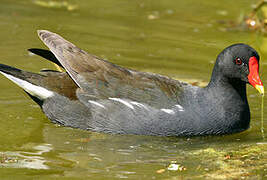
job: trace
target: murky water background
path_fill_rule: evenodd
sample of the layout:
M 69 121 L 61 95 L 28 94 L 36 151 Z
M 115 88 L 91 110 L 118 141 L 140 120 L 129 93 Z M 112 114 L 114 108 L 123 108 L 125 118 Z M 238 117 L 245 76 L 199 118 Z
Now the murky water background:
M 90 1 L 82 0 L 57 1 L 41 0 L 0 0 L 0 62 L 23 69 L 36 72 L 43 68 L 55 68 L 51 64 L 36 56 L 30 56 L 26 49 L 34 47 L 45 48 L 36 35 L 36 29 L 45 29 L 56 32 L 88 52 L 109 60 L 122 66 L 144 71 L 159 73 L 180 79 L 202 82 L 208 82 L 216 55 L 224 48 L 233 43 L 239 42 L 248 43 L 260 52 L 261 58 L 261 76 L 263 83 L 267 86 L 266 64 L 267 52 L 266 37 L 260 33 L 236 30 L 229 31 L 220 21 L 237 21 L 241 14 L 249 13 L 253 0 L 238 0 L 234 1 L 226 0 L 217 1 L 209 0 L 204 1 L 194 0 L 181 1 L 165 0 L 97 0 Z M 139 179 L 189 179 L 193 178 L 220 179 L 262 179 L 267 178 L 267 143 L 260 130 L 261 126 L 261 100 L 256 90 L 251 87 L 247 88 L 252 116 L 250 129 L 242 133 L 233 135 L 214 137 L 176 138 L 124 135 L 111 135 L 88 132 L 54 125 L 44 116 L 38 106 L 19 88 L 4 77 L 0 77 L 0 179 L 116 179 L 120 178 Z M 180 170 L 172 171 L 172 167 L 178 166 Z M 267 131 L 266 115 L 264 121 L 264 126 Z M 264 111 L 267 112 L 266 104 Z

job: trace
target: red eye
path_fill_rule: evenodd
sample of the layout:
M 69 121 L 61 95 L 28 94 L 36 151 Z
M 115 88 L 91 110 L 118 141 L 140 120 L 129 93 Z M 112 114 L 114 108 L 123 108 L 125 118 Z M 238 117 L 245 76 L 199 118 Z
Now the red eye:
M 241 57 L 240 59 L 239 57 L 235 59 L 235 63 L 238 65 L 241 65 L 242 63 Z

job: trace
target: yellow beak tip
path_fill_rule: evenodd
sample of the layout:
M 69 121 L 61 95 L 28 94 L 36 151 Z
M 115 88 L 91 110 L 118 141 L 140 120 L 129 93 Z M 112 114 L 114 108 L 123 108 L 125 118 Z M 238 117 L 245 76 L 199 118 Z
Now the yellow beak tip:
M 257 85 L 254 87 L 258 90 L 261 95 L 264 95 L 264 86 L 260 85 Z

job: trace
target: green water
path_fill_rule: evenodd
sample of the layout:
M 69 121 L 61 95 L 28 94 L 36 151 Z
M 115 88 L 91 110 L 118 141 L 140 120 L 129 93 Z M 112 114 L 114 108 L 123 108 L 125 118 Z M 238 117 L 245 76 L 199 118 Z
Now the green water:
M 169 0 L 70 0 L 65 2 L 61 1 L 51 5 L 47 0 L 40 1 L 30 0 L 1 0 L 0 7 L 0 59 L 1 63 L 36 72 L 43 68 L 54 68 L 54 66 L 38 57 L 29 55 L 26 49 L 34 47 L 45 48 L 36 35 L 36 29 L 45 29 L 58 33 L 78 46 L 91 53 L 123 66 L 139 70 L 164 74 L 176 78 L 204 82 L 209 80 L 216 55 L 224 48 L 233 43 L 239 42 L 248 43 L 260 52 L 261 58 L 261 76 L 263 83 L 267 84 L 266 66 L 267 50 L 267 38 L 261 33 L 235 30 L 228 31 L 220 21 L 237 21 L 241 14 L 248 13 L 254 0 L 238 0 L 234 1 L 226 0 L 217 1 L 209 0 L 204 1 L 194 0 L 179 1 Z M 0 179 L 117 179 L 121 178 L 136 179 L 246 179 L 262 179 L 267 178 L 267 143 L 261 132 L 261 98 L 255 89 L 248 87 L 248 95 L 252 117 L 250 129 L 242 133 L 233 135 L 214 137 L 176 138 L 124 135 L 111 135 L 88 132 L 54 125 L 44 116 L 39 108 L 21 89 L 5 78 L 0 76 Z M 181 171 L 172 171 L 167 169 L 170 164 L 178 164 L 184 167 Z M 263 117 L 264 129 L 267 129 L 266 115 Z M 264 112 L 267 112 L 267 106 L 264 104 Z

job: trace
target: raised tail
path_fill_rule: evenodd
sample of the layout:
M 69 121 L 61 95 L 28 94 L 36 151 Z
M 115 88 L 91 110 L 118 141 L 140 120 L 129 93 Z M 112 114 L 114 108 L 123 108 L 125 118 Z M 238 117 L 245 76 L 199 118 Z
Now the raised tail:
M 60 67 L 63 68 L 63 67 L 55 56 L 51 51 L 43 49 L 35 48 L 31 48 L 27 50 L 34 54 L 38 55 L 54 63 Z

